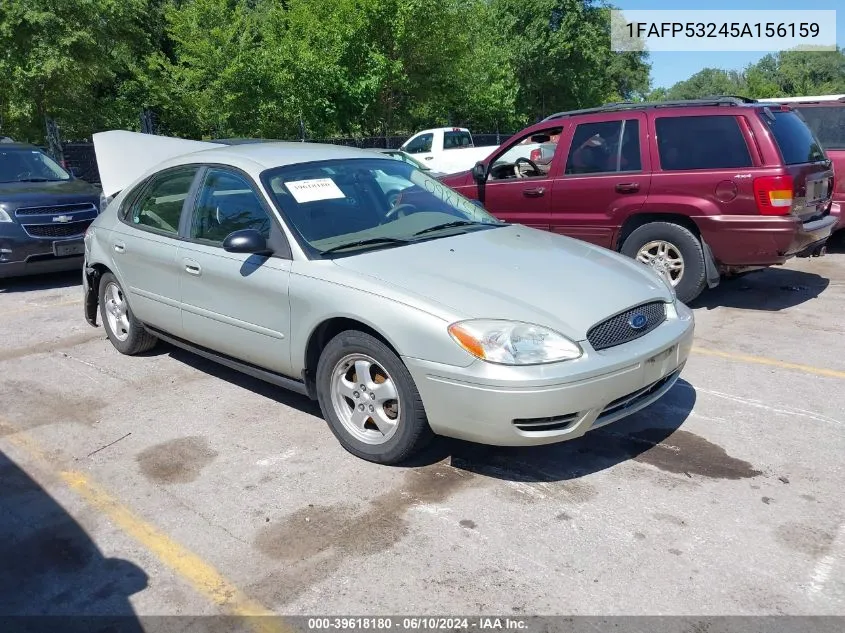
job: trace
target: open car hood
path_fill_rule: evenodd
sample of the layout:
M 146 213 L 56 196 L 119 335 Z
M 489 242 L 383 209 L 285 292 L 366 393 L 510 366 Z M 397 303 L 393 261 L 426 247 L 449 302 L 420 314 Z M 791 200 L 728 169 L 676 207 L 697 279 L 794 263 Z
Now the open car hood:
M 161 162 L 182 155 L 225 145 L 218 143 L 188 140 L 120 130 L 114 130 L 93 134 L 93 140 L 98 168 L 103 191 L 106 196 L 112 196 L 124 189 Z

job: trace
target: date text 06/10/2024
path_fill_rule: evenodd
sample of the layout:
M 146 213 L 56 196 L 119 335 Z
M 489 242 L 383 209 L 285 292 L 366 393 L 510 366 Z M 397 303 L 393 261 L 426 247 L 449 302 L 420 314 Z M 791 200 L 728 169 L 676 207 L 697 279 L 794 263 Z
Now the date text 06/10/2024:
M 401 618 L 381 617 L 324 617 L 308 618 L 307 627 L 309 631 L 343 630 L 348 631 L 373 630 L 422 631 L 449 630 L 522 630 L 527 628 L 527 623 L 523 620 L 507 617 L 430 617 L 405 617 Z

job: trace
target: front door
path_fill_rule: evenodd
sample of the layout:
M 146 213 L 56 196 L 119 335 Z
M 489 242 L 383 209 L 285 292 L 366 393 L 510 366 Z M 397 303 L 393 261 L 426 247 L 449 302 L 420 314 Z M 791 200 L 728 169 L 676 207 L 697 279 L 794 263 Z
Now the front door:
M 256 192 L 253 182 L 245 175 L 230 169 L 214 167 L 200 175 L 201 181 L 186 240 L 179 249 L 178 258 L 181 271 L 181 298 L 184 338 L 194 343 L 249 363 L 283 374 L 290 372 L 290 311 L 288 295 L 291 261 L 280 256 L 230 253 L 222 248 L 224 238 L 234 231 L 251 228 L 260 231 L 269 242 L 272 232 L 280 231 L 268 208 Z
M 551 230 L 607 248 L 614 248 L 613 239 L 624 219 L 642 208 L 648 195 L 651 182 L 647 137 L 647 121 L 644 113 L 627 112 L 613 114 L 593 115 L 581 122 L 566 135 L 566 141 L 561 143 L 565 150 L 566 161 L 563 175 L 554 182 L 551 214 Z
M 138 320 L 181 337 L 180 290 L 180 270 L 177 263 L 178 237 L 181 214 L 199 168 L 192 166 L 165 171 L 153 177 L 111 232 L 110 245 L 114 252 L 113 261 L 132 310 Z
M 482 191 L 473 183 L 466 192 L 473 197 L 483 197 L 483 204 L 486 210 L 496 217 L 505 221 L 546 230 L 550 229 L 550 212 L 553 194 L 553 183 L 560 170 L 561 158 L 558 151 L 558 139 L 562 131 L 562 125 L 558 122 L 546 129 L 534 129 L 531 133 L 512 139 L 501 148 L 489 161 L 487 178 Z

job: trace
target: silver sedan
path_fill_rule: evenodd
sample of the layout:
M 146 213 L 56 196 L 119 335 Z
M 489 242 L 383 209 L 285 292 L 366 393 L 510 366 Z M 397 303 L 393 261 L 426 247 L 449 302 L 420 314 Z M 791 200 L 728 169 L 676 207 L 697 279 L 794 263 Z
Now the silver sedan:
M 85 235 L 85 318 L 96 327 L 99 318 L 115 348 L 123 354 L 138 354 L 164 340 L 319 401 L 324 416 L 343 447 L 361 458 L 383 463 L 402 462 L 436 434 L 496 445 L 536 445 L 571 439 L 637 411 L 663 396 L 677 380 L 693 343 L 694 317 L 659 276 L 643 265 L 602 248 L 551 233 L 502 222 L 413 166 L 366 150 L 324 145 L 269 143 L 228 146 L 115 131 L 94 136 L 105 196 L 114 198 Z

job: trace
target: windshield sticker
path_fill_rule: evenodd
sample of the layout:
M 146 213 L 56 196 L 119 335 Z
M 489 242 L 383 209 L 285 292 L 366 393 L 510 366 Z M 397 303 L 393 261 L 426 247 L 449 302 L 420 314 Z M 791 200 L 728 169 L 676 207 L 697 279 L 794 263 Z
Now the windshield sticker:
M 285 182 L 285 186 L 298 203 L 304 203 L 324 200 L 345 198 L 344 194 L 331 178 L 321 178 L 289 182 Z

